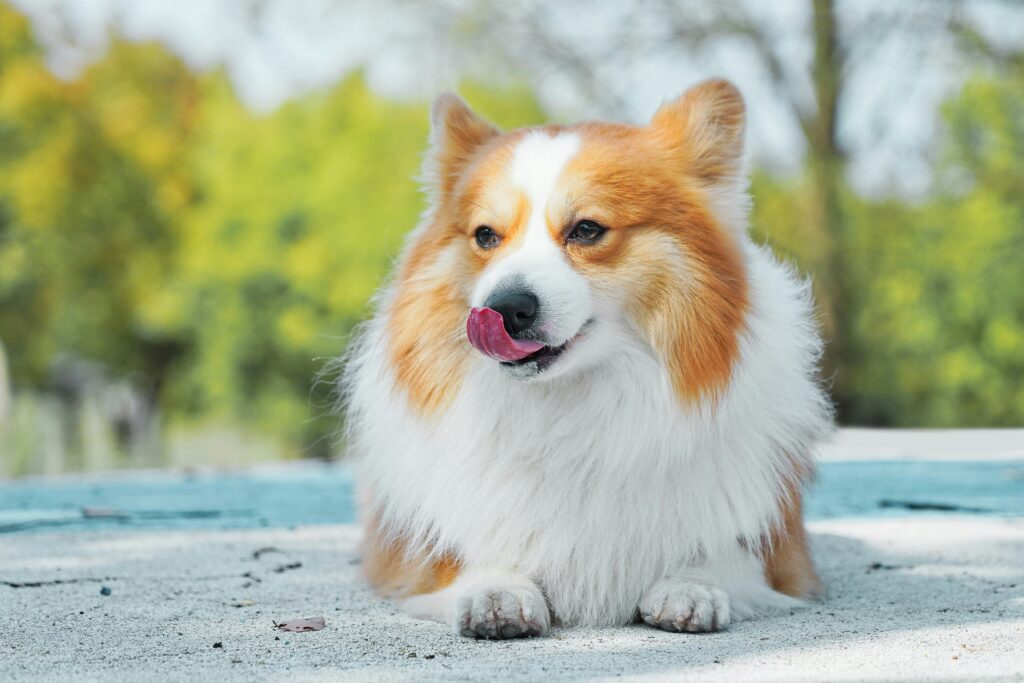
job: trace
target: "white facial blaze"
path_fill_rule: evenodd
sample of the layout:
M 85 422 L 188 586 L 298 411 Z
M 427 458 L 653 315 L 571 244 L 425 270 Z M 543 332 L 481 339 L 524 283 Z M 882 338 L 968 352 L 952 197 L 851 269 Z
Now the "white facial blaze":
M 579 150 L 580 140 L 576 134 L 562 134 L 551 136 L 541 132 L 535 132 L 528 135 L 517 145 L 513 155 L 511 170 L 513 180 L 526 194 L 532 205 L 531 227 L 538 217 L 542 220 L 548 200 L 563 169 Z
M 513 152 L 510 173 L 513 184 L 523 191 L 529 203 L 530 213 L 521 243 L 490 265 L 474 288 L 472 304 L 480 307 L 497 285 L 510 278 L 517 278 L 535 294 L 540 302 L 538 328 L 548 344 L 559 345 L 574 336 L 591 315 L 591 300 L 588 284 L 569 264 L 560 245 L 552 239 L 547 223 L 549 202 L 564 168 L 580 149 L 580 139 L 576 134 L 564 133 L 553 136 L 542 132 L 532 132 L 520 141 Z

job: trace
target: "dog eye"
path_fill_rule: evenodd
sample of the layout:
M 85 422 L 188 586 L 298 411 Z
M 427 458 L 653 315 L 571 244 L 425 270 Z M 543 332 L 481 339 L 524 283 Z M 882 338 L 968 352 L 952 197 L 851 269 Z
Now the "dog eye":
M 500 238 L 494 230 L 488 226 L 483 225 L 476 228 L 475 233 L 475 238 L 478 245 L 484 249 L 490 249 L 495 247 L 500 243 Z
M 575 242 L 587 244 L 596 242 L 604 233 L 606 229 L 595 221 L 589 220 L 581 220 L 574 225 L 568 236 L 568 239 Z

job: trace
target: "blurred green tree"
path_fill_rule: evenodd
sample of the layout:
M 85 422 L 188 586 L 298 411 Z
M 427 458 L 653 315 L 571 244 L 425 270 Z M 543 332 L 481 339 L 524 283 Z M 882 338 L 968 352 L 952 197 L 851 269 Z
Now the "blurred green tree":
M 159 47 L 114 42 L 106 58 L 72 82 L 58 81 L 45 67 L 25 19 L 5 5 L 0 5 L 0 331 L 10 350 L 13 377 L 19 384 L 44 384 L 56 356 L 63 353 L 98 360 L 118 375 L 137 372 L 155 392 L 177 344 L 146 323 L 145 309 L 162 286 L 173 265 L 177 245 L 173 218 L 190 200 L 191 192 L 182 146 L 192 114 L 195 80 L 181 62 Z
M 1019 426 L 1024 418 L 1024 68 L 1001 77 L 975 77 L 944 108 L 945 129 L 936 196 L 920 207 L 893 201 L 860 205 L 848 247 L 855 276 L 857 311 L 851 338 L 857 354 L 853 360 L 851 420 L 873 423 L 947 427 L 969 425 Z
M 844 188 L 839 200 L 848 228 L 837 248 L 845 261 L 849 323 L 845 333 L 849 390 L 842 420 L 848 424 L 930 427 L 983 426 L 1019 426 L 1024 420 L 1024 91 L 1024 68 L 972 80 L 944 106 L 934 191 L 925 201 L 914 203 L 898 198 L 871 201 Z M 756 172 L 753 180 L 755 236 L 808 272 L 822 246 L 798 226 L 815 215 L 804 177 L 786 181 Z

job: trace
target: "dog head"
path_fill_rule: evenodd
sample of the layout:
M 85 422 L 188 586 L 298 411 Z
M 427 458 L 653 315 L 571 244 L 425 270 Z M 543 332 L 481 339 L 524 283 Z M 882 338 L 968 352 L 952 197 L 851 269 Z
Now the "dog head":
M 737 90 L 725 81 L 708 81 L 661 107 L 647 126 L 598 123 L 532 128 L 502 133 L 475 114 L 456 95 L 441 95 L 432 109 L 432 144 L 423 174 L 434 205 L 412 238 L 401 267 L 389 314 L 390 352 L 398 379 L 422 407 L 437 406 L 455 392 L 469 362 L 489 363 L 513 380 L 551 382 L 613 358 L 623 343 L 642 345 L 660 360 L 677 394 L 685 401 L 715 393 L 725 385 L 736 356 L 747 300 L 746 281 L 739 243 L 743 239 L 747 201 L 741 169 L 745 107 Z M 466 340 L 479 352 L 466 356 Z

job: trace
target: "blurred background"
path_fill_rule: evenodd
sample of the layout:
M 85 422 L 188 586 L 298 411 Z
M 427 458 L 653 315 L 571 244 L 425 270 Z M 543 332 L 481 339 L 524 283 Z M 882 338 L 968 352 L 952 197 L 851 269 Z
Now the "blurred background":
M 426 141 L 428 100 L 442 89 L 456 88 L 482 113 L 504 127 L 604 117 L 643 123 L 664 99 L 711 75 L 733 78 L 749 99 L 754 235 L 813 278 L 822 321 L 830 342 L 825 368 L 843 424 L 915 427 L 1024 425 L 1024 4 L 1009 0 L 781 0 L 551 2 L 484 0 L 234 0 L 0 0 L 0 476 L 138 467 L 240 464 L 284 458 L 329 458 L 340 452 L 329 379 L 316 377 L 342 349 L 424 205 L 414 180 Z

